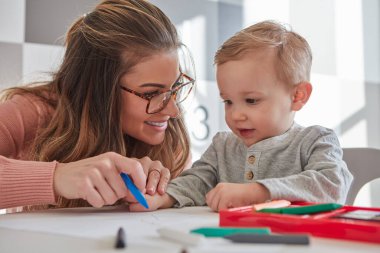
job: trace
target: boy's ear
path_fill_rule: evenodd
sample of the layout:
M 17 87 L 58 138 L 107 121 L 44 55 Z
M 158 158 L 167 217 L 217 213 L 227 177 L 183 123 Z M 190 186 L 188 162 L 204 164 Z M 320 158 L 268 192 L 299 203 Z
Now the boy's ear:
M 295 111 L 299 111 L 307 102 L 310 96 L 312 91 L 312 87 L 311 83 L 307 82 L 302 82 L 298 84 L 293 88 L 292 103 L 292 110 Z

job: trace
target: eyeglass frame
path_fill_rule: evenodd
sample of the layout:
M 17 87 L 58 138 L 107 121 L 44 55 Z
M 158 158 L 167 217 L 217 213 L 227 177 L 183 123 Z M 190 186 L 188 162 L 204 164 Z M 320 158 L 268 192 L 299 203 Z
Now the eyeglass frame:
M 178 104 L 184 101 L 188 96 L 191 92 L 194 86 L 195 80 L 186 74 L 181 72 L 179 76 L 173 84 L 173 86 L 179 81 L 181 77 L 186 77 L 189 81 L 175 87 L 171 89 L 154 94 L 150 95 L 146 95 L 146 94 L 135 91 L 122 85 L 119 85 L 121 89 L 125 91 L 133 94 L 139 97 L 148 101 L 148 103 L 146 107 L 146 113 L 149 114 L 154 114 L 159 112 L 165 109 L 165 108 L 168 104 L 170 100 L 173 96 L 176 96 L 177 92 L 183 87 L 190 84 L 192 85 L 189 91 L 187 96 L 180 102 L 175 104 Z M 164 106 L 160 109 L 156 111 L 152 112 L 148 112 L 151 100 L 155 97 L 167 92 L 171 93 L 169 97 L 164 104 Z

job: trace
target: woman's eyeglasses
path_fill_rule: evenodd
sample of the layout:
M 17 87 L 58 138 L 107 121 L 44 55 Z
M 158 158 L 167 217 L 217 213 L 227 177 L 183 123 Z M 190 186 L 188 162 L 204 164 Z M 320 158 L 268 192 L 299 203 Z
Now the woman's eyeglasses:
M 146 94 L 140 93 L 123 86 L 119 86 L 124 90 L 148 101 L 146 109 L 146 114 L 152 114 L 157 113 L 163 110 L 167 105 L 173 96 L 177 104 L 182 102 L 187 98 L 191 91 L 194 85 L 195 81 L 194 79 L 183 73 L 182 72 L 173 85 L 173 88 L 167 91 L 158 92 L 153 94 Z

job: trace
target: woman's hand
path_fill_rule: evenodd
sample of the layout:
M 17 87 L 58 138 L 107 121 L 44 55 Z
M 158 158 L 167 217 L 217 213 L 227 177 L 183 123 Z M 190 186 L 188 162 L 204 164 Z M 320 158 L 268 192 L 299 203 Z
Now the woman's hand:
M 149 208 L 147 209 L 137 202 L 130 203 L 129 206 L 129 210 L 132 212 L 142 212 L 153 211 L 159 209 L 168 208 L 172 207 L 175 203 L 176 202 L 174 198 L 167 194 L 159 195 L 161 194 L 155 194 L 153 195 L 145 195 L 148 205 Z
M 148 167 L 147 163 L 145 165 L 134 159 L 128 158 L 113 152 L 109 152 L 97 156 L 69 163 L 58 163 L 54 175 L 54 188 L 56 195 L 64 197 L 68 199 L 76 199 L 81 198 L 85 200 L 94 207 L 100 207 L 113 204 L 119 199 L 127 196 L 127 189 L 120 175 L 123 172 L 129 175 L 138 189 L 145 193 L 146 179 L 146 175 L 152 166 L 158 164 L 153 162 Z
M 160 161 L 153 161 L 148 157 L 144 157 L 140 159 L 133 158 L 140 162 L 144 170 L 144 171 L 148 178 L 146 186 L 146 190 L 147 194 L 152 195 L 153 195 L 157 192 L 161 195 L 163 195 L 166 191 L 167 186 L 170 179 L 170 172 L 168 168 L 164 167 Z

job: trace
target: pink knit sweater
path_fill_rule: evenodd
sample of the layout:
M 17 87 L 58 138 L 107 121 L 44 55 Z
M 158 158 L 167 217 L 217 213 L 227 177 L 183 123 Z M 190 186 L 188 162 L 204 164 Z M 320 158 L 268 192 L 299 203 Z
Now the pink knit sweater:
M 30 144 L 33 140 L 35 136 L 37 128 L 51 118 L 51 111 L 42 102 L 27 96 L 22 96 L 18 95 L 0 105 L 0 209 L 5 208 L 39 204 L 55 204 L 55 198 L 53 184 L 53 175 L 57 162 L 42 162 L 28 161 L 28 156 L 30 148 Z

